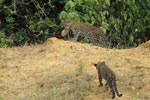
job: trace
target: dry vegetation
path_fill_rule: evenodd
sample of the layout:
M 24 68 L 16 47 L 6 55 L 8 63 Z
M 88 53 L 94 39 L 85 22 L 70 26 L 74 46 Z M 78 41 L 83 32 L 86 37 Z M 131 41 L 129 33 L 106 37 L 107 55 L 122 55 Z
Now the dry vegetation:
M 116 74 L 117 78 L 118 88 L 123 94 L 122 98 L 116 97 L 116 100 L 150 100 L 150 76 L 149 78 L 150 70 L 150 42 L 147 42 L 141 45 L 136 48 L 120 50 L 114 49 L 107 49 L 90 45 L 60 40 L 55 38 L 52 38 L 47 40 L 44 44 L 38 45 L 9 48 L 6 49 L 2 48 L 0 50 L 0 100 L 108 100 L 111 98 L 111 94 L 108 90 L 107 92 L 104 87 L 98 87 L 98 82 L 96 68 L 92 65 L 98 61 L 106 61 L 106 63 Z

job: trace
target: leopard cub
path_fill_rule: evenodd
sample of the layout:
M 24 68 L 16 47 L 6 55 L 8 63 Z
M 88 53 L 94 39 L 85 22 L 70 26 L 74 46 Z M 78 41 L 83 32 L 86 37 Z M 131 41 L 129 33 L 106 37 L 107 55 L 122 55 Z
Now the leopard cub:
M 108 67 L 107 66 L 105 63 L 106 62 L 97 62 L 99 63 L 93 65 L 96 67 L 96 68 L 98 72 L 99 84 L 100 86 L 104 85 L 102 83 L 102 78 L 106 80 L 105 88 L 108 90 L 109 88 L 111 90 L 112 94 L 112 99 L 116 98 L 115 97 L 115 93 L 118 94 L 116 95 L 120 97 L 123 95 L 119 93 L 117 89 L 116 78 L 116 76 L 114 72 Z
M 79 41 L 83 39 L 86 38 L 90 41 L 87 43 L 90 43 L 97 46 L 106 47 L 108 48 L 109 46 L 108 37 L 103 32 L 100 28 L 84 23 L 81 23 L 74 20 L 65 20 L 63 23 L 64 28 L 61 33 L 61 36 L 65 38 L 66 38 L 70 39 L 68 40 Z

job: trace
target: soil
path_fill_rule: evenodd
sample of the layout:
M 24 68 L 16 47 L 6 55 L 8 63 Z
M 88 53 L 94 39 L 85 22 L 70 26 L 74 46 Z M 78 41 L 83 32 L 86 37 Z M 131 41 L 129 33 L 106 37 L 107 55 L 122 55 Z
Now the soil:
M 108 66 L 115 72 L 117 79 L 118 90 L 124 95 L 121 97 L 116 97 L 116 100 L 150 100 L 150 76 L 149 78 L 150 72 L 150 40 L 142 44 L 135 48 L 125 49 L 113 49 L 103 48 L 95 46 L 89 44 L 85 44 L 74 42 L 61 40 L 56 38 L 49 38 L 45 43 L 41 44 L 27 46 L 8 48 L 0 48 L 0 100 L 31 100 L 31 98 L 36 98 L 33 100 L 50 100 L 48 95 L 48 91 L 50 80 L 54 79 L 59 76 L 61 76 L 67 73 L 75 72 L 79 67 L 84 66 L 86 67 L 84 71 L 79 75 L 82 76 L 84 72 L 94 77 L 89 81 L 90 90 L 89 88 L 88 94 L 81 98 L 81 100 L 111 100 L 111 92 L 106 91 L 104 87 L 98 87 L 97 71 L 93 65 L 99 61 L 105 61 Z M 61 87 L 65 88 L 65 85 L 62 84 Z M 56 87 L 54 83 L 52 87 Z M 43 89 L 38 90 L 42 87 Z M 79 78 L 81 77 L 76 77 Z

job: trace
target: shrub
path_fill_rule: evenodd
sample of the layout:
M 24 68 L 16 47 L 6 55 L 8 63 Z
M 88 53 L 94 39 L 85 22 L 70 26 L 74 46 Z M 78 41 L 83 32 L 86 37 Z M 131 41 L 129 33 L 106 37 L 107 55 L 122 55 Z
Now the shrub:
M 22 45 L 26 43 L 40 43 L 44 41 L 48 38 L 53 36 L 57 36 L 59 29 L 60 31 L 59 22 L 58 15 L 61 9 L 61 7 L 63 7 L 65 1 L 53 0 L 52 1 L 48 0 L 30 0 L 32 1 L 24 0 L 0 0 L 0 31 L 3 31 L 3 34 L 4 36 L 0 38 L 1 42 L 2 40 L 2 38 L 6 40 L 8 40 L 10 38 L 14 41 L 11 41 L 3 42 L 3 45 L 11 46 L 15 46 Z
M 134 46 L 136 46 L 141 43 L 147 41 L 150 37 L 149 33 L 150 27 L 150 11 L 149 13 L 150 7 L 150 1 L 146 0 L 143 2 L 140 0 L 128 0 L 124 1 L 120 0 L 70 0 L 65 4 L 64 9 L 60 14 L 59 17 L 61 20 L 68 19 L 73 19 L 79 21 L 81 21 L 87 23 L 91 23 L 91 24 L 101 28 L 109 37 L 109 42 L 111 43 L 112 47 L 123 48 Z

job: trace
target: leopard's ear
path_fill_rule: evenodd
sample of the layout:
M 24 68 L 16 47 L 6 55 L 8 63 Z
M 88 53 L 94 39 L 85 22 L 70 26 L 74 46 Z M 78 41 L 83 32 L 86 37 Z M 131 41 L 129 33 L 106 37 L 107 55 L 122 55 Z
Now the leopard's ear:
M 94 64 L 95 68 L 97 65 L 98 64 Z

